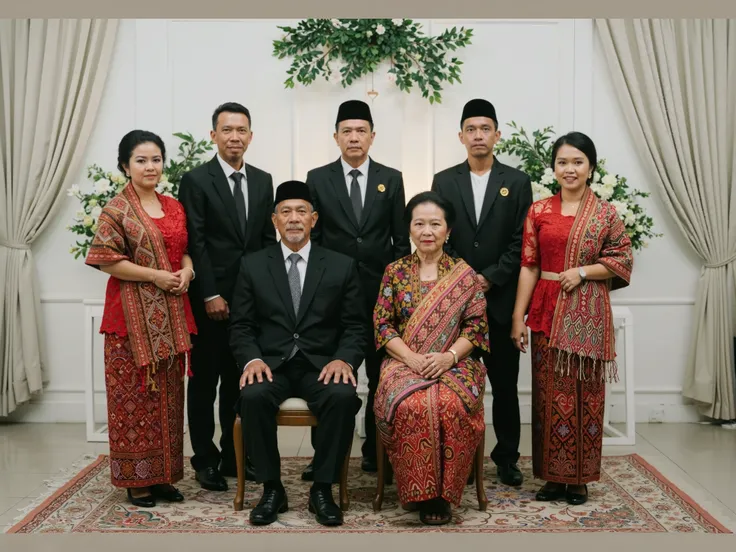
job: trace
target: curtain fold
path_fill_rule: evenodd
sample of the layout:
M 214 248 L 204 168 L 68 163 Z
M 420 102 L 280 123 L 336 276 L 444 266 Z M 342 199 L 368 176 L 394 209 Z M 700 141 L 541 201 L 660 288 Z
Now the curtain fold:
M 44 342 L 38 285 L 31 245 L 51 221 L 80 165 L 92 130 L 111 63 L 118 26 L 118 20 L 93 19 L 73 20 L 0 19 L 0 279 L 3 283 L 0 293 L 0 416 L 6 416 L 41 390 L 44 382 Z
M 703 262 L 697 287 L 692 336 L 682 395 L 697 402 L 701 414 L 717 420 L 736 420 L 736 393 L 734 367 L 734 339 L 736 329 L 736 19 L 651 19 L 621 20 L 597 19 L 596 26 L 619 99 L 634 142 L 656 185 L 656 190 L 684 236 Z

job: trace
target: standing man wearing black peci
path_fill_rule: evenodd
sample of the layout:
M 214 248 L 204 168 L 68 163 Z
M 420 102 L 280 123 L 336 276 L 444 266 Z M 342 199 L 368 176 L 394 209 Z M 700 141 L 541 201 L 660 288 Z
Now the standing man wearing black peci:
M 351 100 L 341 104 L 336 118 L 334 138 L 342 154 L 338 160 L 308 172 L 306 182 L 309 187 L 319 216 L 313 235 L 314 242 L 324 247 L 344 254 L 356 260 L 363 291 L 365 315 L 371 320 L 383 274 L 387 265 L 411 252 L 408 230 L 403 220 L 405 204 L 405 191 L 401 172 L 381 164 L 369 157 L 369 151 L 375 136 L 373 120 L 369 106 L 363 101 Z M 369 391 L 365 413 L 366 439 L 362 447 L 362 469 L 367 472 L 377 472 L 375 419 L 373 404 L 378 381 L 381 358 L 377 353 L 371 324 L 369 331 L 365 360 Z M 302 476 L 306 480 L 313 480 L 311 462 Z
M 518 467 L 520 432 L 520 413 L 517 387 L 520 355 L 511 338 L 511 325 L 520 265 L 524 221 L 533 197 L 530 178 L 523 172 L 497 161 L 492 150 L 501 137 L 495 107 L 484 99 L 473 99 L 466 104 L 461 117 L 459 139 L 469 152 L 466 160 L 435 175 L 431 188 L 453 204 L 458 216 L 446 247 L 449 254 L 463 259 L 474 268 L 487 300 L 490 346 L 490 353 L 484 353 L 483 358 L 487 368 L 493 396 L 492 416 L 497 443 L 491 454 L 501 483 L 513 486 L 522 485 L 523 477 Z

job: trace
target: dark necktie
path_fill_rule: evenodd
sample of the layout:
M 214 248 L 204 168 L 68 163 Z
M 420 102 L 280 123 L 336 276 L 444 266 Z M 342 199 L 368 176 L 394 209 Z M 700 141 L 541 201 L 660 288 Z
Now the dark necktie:
M 350 189 L 350 195 L 351 201 L 357 222 L 360 223 L 362 211 L 362 202 L 360 186 L 358 182 L 358 176 L 362 174 L 358 169 L 352 169 L 349 174 L 352 178 Z
M 242 188 L 242 180 L 244 176 L 241 172 L 234 172 L 231 176 L 235 183 L 233 192 L 236 210 L 241 224 L 241 227 L 244 237 L 246 232 L 246 211 L 245 200 Z
M 301 257 L 298 253 L 291 253 L 288 258 L 292 262 L 288 271 L 288 280 L 295 314 L 298 314 L 301 295 L 301 284 L 299 271 L 297 265 L 298 262 Z M 296 343 L 295 342 L 288 358 L 290 359 L 295 355 L 298 350 Z

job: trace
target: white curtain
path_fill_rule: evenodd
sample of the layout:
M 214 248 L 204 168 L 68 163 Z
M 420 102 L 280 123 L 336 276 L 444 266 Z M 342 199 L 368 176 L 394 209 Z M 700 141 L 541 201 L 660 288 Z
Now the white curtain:
M 50 222 L 82 160 L 100 102 L 110 65 L 118 24 L 116 20 L 64 20 L 0 19 L 0 283 L 0 416 L 6 416 L 41 389 L 44 381 L 43 334 L 39 297 L 31 245 Z
M 736 328 L 736 19 L 699 19 L 681 20 L 659 19 L 619 20 L 598 19 L 597 28 L 631 135 L 656 184 L 659 195 L 690 244 L 702 260 L 703 265 L 696 295 L 692 338 L 682 395 L 697 402 L 702 414 L 718 420 L 736 420 L 736 393 L 734 385 L 734 339 Z

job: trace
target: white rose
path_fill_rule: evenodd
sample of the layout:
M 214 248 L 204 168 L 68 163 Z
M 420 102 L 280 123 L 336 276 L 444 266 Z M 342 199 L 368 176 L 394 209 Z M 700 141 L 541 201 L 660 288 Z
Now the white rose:
M 613 194 L 613 189 L 603 185 L 596 183 L 591 184 L 592 191 L 599 197 L 605 201 L 609 200 Z
M 394 18 L 396 19 L 392 19 L 392 23 L 397 26 L 401 26 L 403 23 L 403 19 L 399 18 Z
M 615 186 L 617 182 L 617 180 L 615 176 L 610 174 L 606 174 L 602 179 L 602 183 L 605 185 Z
M 629 211 L 628 205 L 624 202 L 617 200 L 610 202 L 614 207 L 620 219 L 624 220 Z
M 342 24 L 339 19 L 335 18 L 333 18 L 332 20 L 331 18 L 331 22 L 336 28 L 340 28 L 342 25 Z
M 91 210 L 90 215 L 96 220 L 98 219 L 102 212 L 102 208 L 100 206 L 96 206 Z
M 634 225 L 636 222 L 636 217 L 629 211 L 626 215 L 624 220 L 625 224 L 625 225 L 630 226 Z
M 596 172 L 594 173 L 593 182 L 600 182 L 601 178 L 600 173 Z
M 369 38 L 372 37 L 373 33 L 373 32 L 369 30 L 369 31 L 366 32 L 366 36 Z
M 110 191 L 111 187 L 109 181 L 105 180 L 99 180 L 99 181 L 95 183 L 95 190 L 98 194 L 102 194 L 102 195 L 106 194 Z
M 636 231 L 640 233 L 644 231 L 644 226 L 640 224 L 637 224 L 635 228 Z
M 387 79 L 389 83 L 393 84 L 396 83 L 397 79 L 397 77 L 395 73 L 388 73 L 387 75 Z
M 95 199 L 93 198 L 88 201 L 88 205 L 91 207 L 95 207 L 98 203 L 99 202 Z
M 547 175 L 554 176 L 554 172 L 552 168 L 548 167 L 544 169 L 544 173 L 542 174 Z
M 547 174 L 546 171 L 541 178 L 540 182 L 544 185 L 548 185 L 554 183 L 556 179 L 555 178 L 553 174 Z
M 376 33 L 380 36 L 384 34 L 385 34 L 386 30 L 384 26 L 382 24 L 378 24 L 376 28 Z
M 94 222 L 94 220 L 91 216 L 87 215 L 85 215 L 83 219 L 83 224 L 85 227 L 89 227 L 93 226 Z
M 95 223 L 91 228 L 91 229 L 93 232 L 97 232 L 98 228 L 98 225 Z
M 67 192 L 67 195 L 71 197 L 78 197 L 80 193 L 80 189 L 78 185 L 75 184 L 70 187 Z

